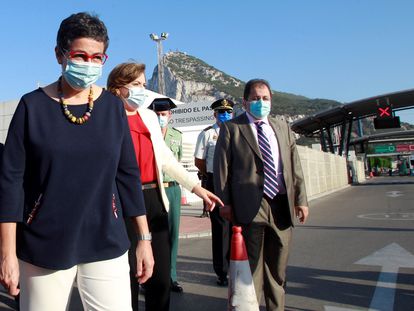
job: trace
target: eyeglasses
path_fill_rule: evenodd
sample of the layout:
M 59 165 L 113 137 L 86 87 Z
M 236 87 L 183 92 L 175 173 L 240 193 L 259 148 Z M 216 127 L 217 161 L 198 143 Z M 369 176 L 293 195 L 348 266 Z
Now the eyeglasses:
M 108 56 L 104 53 L 97 53 L 90 55 L 88 53 L 81 51 L 67 51 L 67 52 L 69 56 L 67 57 L 71 60 L 79 62 L 88 62 L 89 60 L 93 63 L 100 64 L 104 64 L 108 58 Z
M 222 109 L 218 109 L 217 112 L 221 114 L 222 113 L 232 113 L 232 110 Z

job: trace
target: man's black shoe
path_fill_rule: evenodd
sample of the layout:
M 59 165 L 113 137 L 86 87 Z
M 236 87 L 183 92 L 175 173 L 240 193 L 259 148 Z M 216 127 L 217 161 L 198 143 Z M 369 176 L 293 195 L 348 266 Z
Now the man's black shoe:
M 208 219 L 209 216 L 207 211 L 205 210 L 203 210 L 203 213 L 198 217 L 202 218 L 206 218 L 207 217 Z
M 224 277 L 218 277 L 216 283 L 220 286 L 228 286 L 228 280 L 226 276 Z
M 176 281 L 172 281 L 170 287 L 171 291 L 179 293 L 182 293 L 183 291 L 183 287 Z

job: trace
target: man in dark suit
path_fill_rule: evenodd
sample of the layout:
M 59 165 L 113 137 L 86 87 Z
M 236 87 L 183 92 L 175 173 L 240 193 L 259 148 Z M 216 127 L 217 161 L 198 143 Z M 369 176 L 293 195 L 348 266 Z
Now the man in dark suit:
M 195 165 L 203 175 L 204 179 L 202 185 L 208 190 L 214 192 L 214 184 L 213 175 L 214 177 L 213 165 L 215 146 L 219 135 L 220 125 L 230 120 L 233 116 L 233 108 L 234 104 L 231 100 L 222 98 L 215 101 L 210 107 L 214 112 L 216 123 L 206 128 L 199 134 L 196 145 L 194 154 L 195 160 Z M 213 267 L 217 277 L 216 283 L 220 286 L 228 286 L 228 281 L 227 275 L 228 273 L 230 252 L 231 230 L 231 223 L 220 216 L 218 208 L 210 212 L 210 216 L 212 237 L 212 247 Z
M 222 125 L 214 156 L 214 176 L 215 192 L 225 204 L 220 210 L 221 215 L 236 224 L 242 226 L 256 293 L 259 303 L 263 293 L 267 310 L 284 310 L 285 278 L 292 229 L 295 216 L 304 224 L 308 215 L 308 205 L 303 175 L 294 137 L 286 121 L 281 118 L 275 119 L 267 118 L 270 112 L 272 92 L 267 80 L 253 79 L 246 84 L 243 96 L 243 106 L 246 112 Z

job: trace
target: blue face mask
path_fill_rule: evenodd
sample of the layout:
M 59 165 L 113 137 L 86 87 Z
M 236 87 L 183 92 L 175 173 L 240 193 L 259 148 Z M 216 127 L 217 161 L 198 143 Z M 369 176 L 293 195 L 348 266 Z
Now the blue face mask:
M 168 116 L 158 115 L 158 120 L 161 128 L 164 128 L 168 126 Z
M 228 112 L 224 112 L 222 113 L 218 113 L 217 119 L 221 122 L 223 123 L 231 119 L 232 117 L 232 113 Z
M 269 101 L 263 101 L 261 98 L 260 100 L 254 101 L 252 101 L 249 103 L 250 107 L 250 113 L 257 119 L 262 119 L 266 118 L 269 114 L 271 109 L 271 102 Z
M 129 106 L 135 110 L 138 108 L 143 107 L 145 103 L 147 96 L 146 91 L 145 93 L 145 88 L 141 87 L 132 87 L 130 88 L 129 89 L 129 95 L 127 99 L 127 102 Z
M 75 62 L 68 60 L 65 70 L 62 73 L 62 75 L 68 84 L 74 89 L 79 90 L 83 90 L 95 83 L 102 75 L 102 64 L 99 64 L 87 62 Z

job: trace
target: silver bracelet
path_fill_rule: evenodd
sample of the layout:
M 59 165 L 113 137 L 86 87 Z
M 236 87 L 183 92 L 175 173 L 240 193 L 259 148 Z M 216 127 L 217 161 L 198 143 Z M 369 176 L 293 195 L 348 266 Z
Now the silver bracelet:
M 150 233 L 139 235 L 138 236 L 138 241 L 152 241 L 152 236 L 151 231 Z

